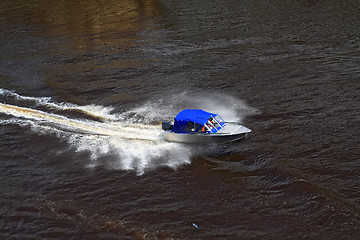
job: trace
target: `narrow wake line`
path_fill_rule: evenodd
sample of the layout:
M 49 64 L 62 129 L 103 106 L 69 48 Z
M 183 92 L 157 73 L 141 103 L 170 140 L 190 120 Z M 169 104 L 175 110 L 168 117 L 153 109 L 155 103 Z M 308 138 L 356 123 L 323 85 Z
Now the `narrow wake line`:
M 52 123 L 58 125 L 59 123 L 63 127 L 67 128 L 73 132 L 84 133 L 97 135 L 110 136 L 115 136 L 121 138 L 139 140 L 159 141 L 162 140 L 159 132 L 159 136 L 153 131 L 147 131 L 143 129 L 157 129 L 154 127 L 143 127 L 139 125 L 135 125 L 121 126 L 116 123 L 102 123 L 94 121 L 82 120 L 78 120 L 72 119 L 59 115 L 48 113 L 38 110 L 10 105 L 0 103 L 0 112 L 17 117 L 22 118 L 29 119 L 46 123 Z
M 4 89 L 0 89 L 0 96 L 2 95 L 7 97 L 13 99 L 18 102 L 22 101 L 27 102 L 33 103 L 37 106 L 44 106 L 51 109 L 62 111 L 74 111 L 81 112 L 87 115 L 98 119 L 105 120 L 117 120 L 121 118 L 121 115 L 111 114 L 114 108 L 94 105 L 79 106 L 74 104 L 68 103 L 59 103 L 51 102 L 51 97 L 35 97 L 23 96 L 18 94 L 13 91 L 8 90 Z

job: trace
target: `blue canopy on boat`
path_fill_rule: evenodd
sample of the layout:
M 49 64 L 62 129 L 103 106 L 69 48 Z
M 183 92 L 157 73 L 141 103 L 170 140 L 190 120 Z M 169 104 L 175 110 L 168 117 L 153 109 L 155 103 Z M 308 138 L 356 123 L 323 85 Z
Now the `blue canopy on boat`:
M 186 109 L 180 112 L 179 112 L 175 119 L 174 125 L 172 131 L 176 133 L 183 133 L 187 132 L 185 128 L 189 121 L 195 123 L 202 125 L 203 125 L 212 117 L 214 117 L 218 115 L 216 114 L 211 113 L 198 109 Z

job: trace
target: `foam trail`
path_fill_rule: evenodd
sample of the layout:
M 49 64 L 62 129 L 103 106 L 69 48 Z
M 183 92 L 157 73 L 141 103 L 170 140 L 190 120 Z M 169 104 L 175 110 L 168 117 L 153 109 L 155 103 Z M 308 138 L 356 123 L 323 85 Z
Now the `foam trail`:
M 100 123 L 95 121 L 71 119 L 63 116 L 44 112 L 43 111 L 10 105 L 2 104 L 0 102 L 0 112 L 22 118 L 30 119 L 35 121 L 39 121 L 56 124 L 60 124 L 59 128 L 64 128 L 70 131 L 75 131 L 81 133 L 86 133 L 95 135 L 114 136 L 121 138 L 140 140 L 151 140 L 155 141 L 161 139 L 160 135 L 155 134 L 156 132 L 149 129 L 138 129 L 134 127 L 124 127 L 120 125 L 116 124 L 104 123 Z
M 183 153 L 186 147 L 171 143 L 164 142 L 160 134 L 161 132 L 160 127 L 147 128 L 134 124 L 130 127 L 122 125 L 118 122 L 112 122 L 106 123 L 86 120 L 70 119 L 60 115 L 52 114 L 37 110 L 5 104 L 0 104 L 0 112 L 17 118 L 0 120 L 0 124 L 14 124 L 31 127 L 32 130 L 41 134 L 53 134 L 62 139 L 66 139 L 73 148 L 78 152 L 86 151 L 90 153 L 90 161 L 87 167 L 94 167 L 100 165 L 113 169 L 130 170 L 135 170 L 139 174 L 143 174 L 148 169 L 155 168 L 161 166 L 166 166 L 175 168 L 179 165 L 190 162 L 190 153 L 184 155 Z M 168 154 L 170 158 L 162 158 Z M 100 159 L 107 157 L 105 161 Z
M 50 109 L 62 111 L 69 111 L 73 110 L 75 111 L 82 112 L 87 115 L 94 117 L 98 119 L 107 120 L 118 120 L 122 117 L 119 115 L 110 113 L 114 110 L 112 107 L 107 107 L 95 105 L 91 105 L 81 106 L 75 104 L 67 103 L 60 103 L 52 102 L 50 97 L 37 97 L 23 96 L 16 93 L 16 92 L 4 89 L 0 89 L 0 95 L 13 99 L 17 102 L 25 102 L 34 104 L 36 106 L 41 106 L 46 107 Z
M 131 170 L 135 171 L 140 175 L 148 170 L 163 166 L 174 168 L 183 164 L 190 163 L 191 151 L 188 147 L 178 144 L 165 142 L 161 136 L 161 125 L 147 125 L 140 123 L 134 123 L 133 119 L 121 120 L 128 114 L 115 114 L 111 115 L 107 110 L 97 112 L 93 109 L 101 109 L 101 106 L 78 106 L 66 103 L 60 104 L 50 102 L 50 99 L 44 98 L 25 97 L 9 91 L 0 89 L 0 94 L 14 97 L 19 101 L 34 103 L 39 107 L 51 109 L 68 108 L 85 110 L 84 112 L 99 116 L 103 121 L 97 121 L 85 119 L 74 119 L 58 114 L 51 113 L 31 108 L 0 103 L 0 112 L 13 118 L 0 118 L 0 125 L 17 125 L 23 127 L 29 127 L 35 132 L 48 135 L 52 134 L 61 139 L 65 139 L 77 152 L 90 152 L 90 157 L 88 167 L 102 166 L 110 169 Z M 115 120 L 120 115 L 120 120 Z

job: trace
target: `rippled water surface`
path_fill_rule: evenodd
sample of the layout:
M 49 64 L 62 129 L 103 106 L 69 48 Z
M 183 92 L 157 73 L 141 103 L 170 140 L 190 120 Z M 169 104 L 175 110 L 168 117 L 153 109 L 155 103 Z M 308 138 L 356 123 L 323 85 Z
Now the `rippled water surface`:
M 117 1 L 44 1 L 3 0 L 0 4 L 0 168 L 0 239 L 357 239 L 360 235 L 360 94 L 360 2 L 356 0 L 224 1 L 121 0 Z M 164 142 L 161 136 L 161 121 L 170 119 L 184 108 L 199 108 L 218 113 L 227 121 L 239 121 L 253 131 L 246 140 L 221 146 L 198 146 Z

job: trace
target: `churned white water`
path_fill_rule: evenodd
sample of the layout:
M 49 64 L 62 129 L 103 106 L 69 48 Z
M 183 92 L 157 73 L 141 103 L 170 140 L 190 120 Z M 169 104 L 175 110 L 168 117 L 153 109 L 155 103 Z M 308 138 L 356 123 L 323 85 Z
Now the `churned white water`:
M 185 108 L 200 108 L 220 114 L 229 121 L 238 121 L 253 111 L 240 101 L 230 96 L 219 95 L 211 98 L 204 96 L 199 96 L 192 98 L 188 93 L 183 93 L 177 96 L 146 103 L 123 113 L 114 113 L 114 108 L 95 105 L 80 106 L 70 103 L 60 103 L 52 102 L 50 98 L 27 97 L 8 90 L 0 89 L 0 95 L 11 98 L 17 102 L 27 105 L 26 107 L 0 103 L 0 112 L 11 117 L 0 119 L 0 125 L 15 124 L 24 127 L 28 127 L 33 131 L 39 134 L 52 134 L 61 139 L 66 141 L 78 152 L 88 152 L 90 156 L 87 167 L 103 166 L 111 169 L 132 170 L 141 175 L 147 170 L 163 166 L 175 168 L 181 165 L 190 163 L 190 158 L 195 152 L 191 147 L 183 144 L 165 142 L 162 137 L 161 120 L 173 118 L 177 112 Z M 100 121 L 83 118 L 73 118 L 56 113 L 50 113 L 54 111 L 75 111 L 80 112 L 86 116 L 95 117 Z M 36 109 L 41 107 L 42 110 Z

